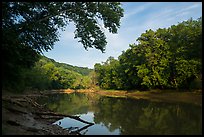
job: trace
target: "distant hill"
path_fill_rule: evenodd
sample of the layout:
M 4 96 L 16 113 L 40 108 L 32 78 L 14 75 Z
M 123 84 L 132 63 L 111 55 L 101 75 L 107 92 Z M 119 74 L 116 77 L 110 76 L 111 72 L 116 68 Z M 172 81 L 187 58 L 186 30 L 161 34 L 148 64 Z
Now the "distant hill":
M 68 70 L 76 72 L 84 76 L 88 75 L 93 69 L 89 69 L 88 67 L 83 67 L 73 66 L 69 64 L 56 62 L 54 59 L 49 58 L 45 56 L 42 56 L 42 60 L 43 59 L 48 62 L 52 62 L 56 67 L 61 67 L 65 69 L 69 69 Z

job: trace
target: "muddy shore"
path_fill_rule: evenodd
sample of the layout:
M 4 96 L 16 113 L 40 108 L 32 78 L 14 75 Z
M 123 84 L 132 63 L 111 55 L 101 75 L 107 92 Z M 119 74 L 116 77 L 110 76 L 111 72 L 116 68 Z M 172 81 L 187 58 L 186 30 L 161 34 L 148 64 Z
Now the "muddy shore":
M 60 90 L 62 94 L 63 93 L 71 93 L 75 92 L 84 93 L 91 93 L 98 94 L 103 96 L 116 97 L 130 98 L 137 99 L 147 99 L 152 101 L 161 102 L 168 102 L 172 103 L 177 102 L 194 104 L 197 105 L 202 106 L 202 90 L 186 91 L 182 92 L 184 91 L 165 90 L 161 90 L 141 91 L 134 90 L 130 91 L 120 90 L 102 90 L 84 89 L 75 91 L 73 90 L 67 89 L 69 90 Z
M 8 96 L 2 96 L 2 135 L 69 135 L 74 134 L 76 133 L 72 133 L 66 129 L 61 128 L 57 125 L 53 125 L 52 123 L 54 123 L 57 119 L 61 119 L 63 117 L 61 116 L 43 116 L 38 114 L 38 113 L 45 112 L 51 112 L 35 102 L 35 99 L 39 96 L 37 95 L 29 95 L 31 96 L 25 95 L 10 95 Z

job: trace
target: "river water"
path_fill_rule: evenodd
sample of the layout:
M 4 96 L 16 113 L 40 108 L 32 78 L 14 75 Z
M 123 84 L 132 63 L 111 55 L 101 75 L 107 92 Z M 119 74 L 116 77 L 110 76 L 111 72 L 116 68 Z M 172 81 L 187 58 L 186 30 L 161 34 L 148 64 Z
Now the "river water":
M 95 125 L 89 126 L 80 132 L 81 134 L 88 135 L 189 135 L 193 134 L 198 135 L 202 134 L 202 107 L 193 104 L 181 103 L 176 103 L 154 102 L 148 100 L 140 99 L 123 98 L 115 97 L 108 97 L 102 96 L 95 94 L 85 94 L 75 92 L 77 93 L 65 94 L 57 94 L 51 95 L 47 98 L 41 98 L 38 103 L 42 104 L 47 103 L 47 107 L 53 111 L 64 114 L 75 115 L 80 116 L 80 118 L 89 122 L 93 122 Z M 59 120 L 52 124 L 57 124 L 62 127 L 75 131 L 84 127 L 88 125 L 82 122 L 66 117 Z

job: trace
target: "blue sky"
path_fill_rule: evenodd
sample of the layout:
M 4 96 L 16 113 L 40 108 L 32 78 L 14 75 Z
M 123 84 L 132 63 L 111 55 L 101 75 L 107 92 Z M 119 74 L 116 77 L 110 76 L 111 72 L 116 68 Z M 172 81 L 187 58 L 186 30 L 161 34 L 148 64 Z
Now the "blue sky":
M 159 28 L 166 28 L 172 26 L 170 25 L 175 25 L 183 21 L 191 18 L 196 19 L 202 16 L 202 2 L 122 2 L 122 7 L 124 10 L 124 16 L 121 20 L 121 26 L 117 34 L 112 34 L 105 30 L 105 34 L 107 38 L 107 42 L 105 53 L 102 52 L 94 48 L 89 48 L 87 52 L 81 43 L 78 42 L 78 39 L 74 39 L 75 26 L 71 23 L 67 26 L 66 30 L 62 32 L 60 31 L 61 36 L 60 37 L 60 41 L 56 42 L 53 49 L 47 52 L 44 52 L 44 55 L 55 60 L 55 61 L 70 64 L 76 66 L 94 68 L 94 64 L 97 63 L 105 62 L 109 56 L 114 56 L 112 57 L 116 58 L 123 53 L 122 52 L 129 48 L 129 44 L 136 43 L 136 39 L 144 32 L 149 29 L 156 30 Z

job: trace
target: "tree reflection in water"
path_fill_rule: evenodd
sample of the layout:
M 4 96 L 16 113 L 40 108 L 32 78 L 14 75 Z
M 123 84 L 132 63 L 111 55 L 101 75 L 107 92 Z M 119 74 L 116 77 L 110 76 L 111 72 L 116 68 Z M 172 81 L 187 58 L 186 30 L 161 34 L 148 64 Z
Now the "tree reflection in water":
M 202 107 L 191 104 L 179 103 L 152 102 L 147 100 L 139 99 L 121 98 L 107 97 L 101 96 L 94 94 L 90 94 L 74 93 L 72 94 L 60 94 L 56 96 L 50 96 L 49 99 L 41 99 L 41 102 L 49 102 L 47 106 L 50 110 L 51 109 L 56 112 L 65 113 L 63 114 L 81 115 L 85 116 L 89 112 L 93 112 L 93 115 L 86 116 L 84 120 L 91 122 L 95 122 L 95 125 L 86 128 L 88 131 L 85 132 L 85 134 L 97 134 L 98 133 L 90 133 L 95 129 L 95 132 L 97 130 L 99 134 L 109 134 L 132 135 L 143 135 L 147 134 L 150 135 L 154 135 L 161 134 L 159 135 L 174 134 L 179 134 L 177 135 L 186 134 L 202 134 Z M 103 128 L 107 128 L 106 130 Z

